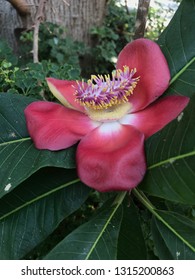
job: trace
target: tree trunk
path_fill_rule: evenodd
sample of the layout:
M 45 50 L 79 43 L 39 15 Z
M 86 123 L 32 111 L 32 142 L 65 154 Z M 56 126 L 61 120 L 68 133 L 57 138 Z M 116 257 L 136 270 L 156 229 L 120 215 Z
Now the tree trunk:
M 101 25 L 105 12 L 105 8 L 107 0 L 47 0 L 45 4 L 44 11 L 44 21 L 51 22 L 60 25 L 66 28 L 66 34 L 72 36 L 76 40 L 82 41 L 89 45 L 91 43 L 90 38 L 89 31 L 91 27 Z M 9 44 L 9 45 L 15 49 L 17 49 L 17 40 L 22 30 L 32 29 L 36 18 L 39 5 L 42 0 L 0 0 L 0 38 L 4 38 Z M 23 10 L 13 3 L 22 2 L 20 3 L 24 4 Z

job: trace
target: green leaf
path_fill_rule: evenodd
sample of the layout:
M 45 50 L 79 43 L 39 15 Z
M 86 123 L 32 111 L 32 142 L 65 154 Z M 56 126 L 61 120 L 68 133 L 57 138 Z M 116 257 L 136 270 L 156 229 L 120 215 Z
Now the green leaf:
M 0 165 L 0 197 L 4 196 L 32 174 L 41 168 L 47 166 L 51 166 L 69 168 L 75 167 L 75 161 L 74 157 L 75 153 L 75 147 L 58 152 L 54 152 L 43 150 L 42 151 L 35 148 L 27 132 L 25 118 L 23 113 L 26 106 L 35 99 L 25 97 L 20 95 L 5 94 L 1 94 L 0 97 Z
M 171 82 L 166 94 L 170 95 L 173 94 L 190 96 L 190 103 L 186 109 L 182 112 L 178 118 L 158 133 L 152 136 L 146 143 L 146 150 L 148 169 L 147 175 L 141 185 L 141 189 L 151 195 L 161 197 L 171 201 L 194 205 L 195 203 L 195 140 L 195 63 L 195 42 L 194 38 L 195 22 L 195 0 L 183 0 L 170 23 L 160 37 L 158 41 L 168 62 L 172 78 Z
M 155 244 L 158 254 L 161 259 L 171 259 L 169 258 L 175 259 L 190 260 L 195 259 L 195 222 L 183 216 L 176 213 L 163 211 L 155 211 L 160 217 L 161 220 L 159 221 L 158 217 L 153 219 L 153 236 Z
M 122 209 L 121 204 L 124 197 L 126 193 L 120 193 L 117 197 L 113 203 L 112 199 L 107 202 L 98 212 L 95 217 L 75 230 L 56 246 L 50 253 L 46 255 L 45 259 L 59 259 L 68 260 L 72 259 L 77 260 L 89 259 L 94 260 L 95 259 L 104 260 L 102 259 L 111 260 L 116 259 L 117 255 L 117 244 L 121 221 L 122 219 Z
M 171 85 L 168 90 L 168 94 L 180 94 L 185 95 L 190 97 L 194 95 L 195 91 L 195 42 L 194 38 L 195 22 L 195 0 L 183 0 L 171 21 L 169 25 L 161 35 L 158 42 L 161 47 L 164 54 L 168 62 L 171 73 L 172 78 Z
M 58 225 L 63 219 L 75 211 L 83 204 L 87 197 L 90 189 L 82 184 L 77 178 L 75 170 L 67 170 L 60 168 L 53 168 L 49 168 L 41 169 L 7 195 L 0 199 L 0 259 L 18 259 L 22 258 L 47 237 Z
M 195 95 L 191 100 L 189 105 L 179 117 L 161 131 L 152 137 L 147 141 L 146 150 L 148 167 L 148 171 L 143 182 L 141 183 L 140 188 L 145 192 L 151 195 L 160 197 L 177 202 L 194 205 L 195 203 L 195 160 Z
M 124 260 L 133 260 L 141 259 L 139 260 L 147 259 L 147 253 L 145 243 L 142 232 L 139 218 L 139 214 L 137 209 L 132 200 L 131 199 L 128 203 L 127 198 L 123 203 L 123 216 L 121 224 L 118 243 L 118 252 L 117 259 Z
M 161 235 L 161 233 L 157 227 L 156 224 L 156 219 L 153 218 L 152 220 L 151 227 L 153 241 L 155 245 L 154 253 L 159 256 L 157 257 L 161 260 L 172 260 L 173 258 L 173 257 L 170 252 L 169 249 L 164 241 L 164 240 Z

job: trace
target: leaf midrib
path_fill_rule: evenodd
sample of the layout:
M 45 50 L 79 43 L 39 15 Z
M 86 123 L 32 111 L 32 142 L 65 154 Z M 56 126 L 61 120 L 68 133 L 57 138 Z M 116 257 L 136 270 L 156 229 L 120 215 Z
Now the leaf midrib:
M 85 260 L 88 260 L 90 256 L 95 248 L 100 239 L 105 231 L 105 230 L 112 219 L 114 215 L 118 209 L 122 202 L 126 194 L 126 192 L 121 192 L 116 198 L 114 202 L 113 201 L 113 205 L 115 205 L 115 208 L 114 206 L 113 210 L 110 215 L 102 229 L 96 239 L 94 243 L 93 244 L 93 245 L 89 251 L 89 252 L 86 257 Z
M 175 82 L 185 71 L 185 69 L 186 71 L 188 67 L 194 62 L 195 62 L 195 57 L 192 57 L 190 61 L 183 66 L 172 78 L 169 84 L 169 86 Z
M 175 161 L 183 159 L 187 157 L 190 157 L 195 155 L 195 151 L 194 151 L 187 153 L 172 157 L 169 158 L 156 163 L 149 166 L 147 169 L 150 170 L 154 168 L 159 167 L 166 164 L 173 164 Z
M 157 212 L 160 211 L 156 209 L 151 203 L 143 194 L 143 193 L 136 189 L 134 189 L 133 192 L 137 198 L 141 201 L 146 208 L 160 221 L 176 236 L 186 245 L 194 252 L 195 252 L 195 250 L 194 246 L 189 243 L 188 240 L 184 239 L 184 237 L 174 228 Z
M 0 142 L 0 147 L 13 144 L 27 141 L 31 141 L 31 138 L 29 137 L 24 137 L 26 138 L 22 138 L 9 141 L 1 143 Z
M 44 198 L 64 188 L 76 183 L 80 182 L 80 179 L 77 178 L 77 179 L 71 181 L 65 184 L 59 186 L 49 191 L 44 193 L 45 194 L 40 195 L 33 199 L 28 201 L 25 203 L 16 208 L 9 212 L 5 214 L 0 217 L 0 221 L 15 213 L 24 208 L 35 202 L 39 201 L 39 200 Z

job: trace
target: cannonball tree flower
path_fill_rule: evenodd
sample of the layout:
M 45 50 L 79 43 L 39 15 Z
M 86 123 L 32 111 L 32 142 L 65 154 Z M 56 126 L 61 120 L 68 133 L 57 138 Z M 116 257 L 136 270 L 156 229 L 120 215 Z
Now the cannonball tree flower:
M 25 113 L 28 131 L 37 149 L 48 149 L 54 151 L 67 148 L 78 142 L 76 157 L 78 176 L 87 185 L 99 191 L 111 191 L 115 190 L 126 191 L 136 187 L 142 180 L 146 171 L 146 163 L 144 151 L 144 141 L 178 116 L 188 103 L 189 99 L 183 96 L 160 97 L 168 87 L 170 78 L 170 72 L 165 58 L 158 45 L 147 39 L 138 39 L 128 44 L 119 55 L 115 71 L 111 75 L 92 75 L 90 80 L 86 83 L 82 81 L 70 81 L 47 78 L 48 85 L 52 93 L 63 105 L 51 102 L 41 101 L 34 102 L 27 106 Z

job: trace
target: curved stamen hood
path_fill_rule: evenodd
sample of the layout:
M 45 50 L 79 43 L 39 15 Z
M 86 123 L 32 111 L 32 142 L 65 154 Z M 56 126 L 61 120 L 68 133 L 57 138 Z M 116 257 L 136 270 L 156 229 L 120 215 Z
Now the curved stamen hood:
M 112 78 L 108 75 L 92 75 L 90 80 L 88 80 L 87 84 L 83 83 L 77 83 L 77 86 L 75 94 L 76 98 L 76 101 L 80 103 L 80 105 L 94 109 L 106 109 L 111 106 L 119 104 L 129 102 L 127 97 L 131 95 L 136 85 L 139 80 L 139 77 L 134 77 L 136 70 L 135 68 L 130 70 L 128 66 L 123 66 L 123 72 L 120 68 L 112 72 Z

